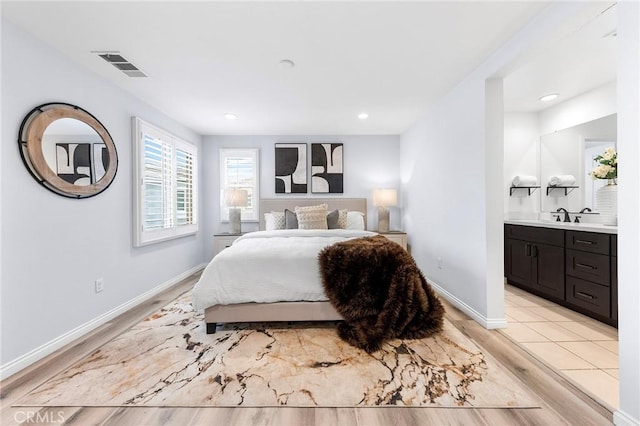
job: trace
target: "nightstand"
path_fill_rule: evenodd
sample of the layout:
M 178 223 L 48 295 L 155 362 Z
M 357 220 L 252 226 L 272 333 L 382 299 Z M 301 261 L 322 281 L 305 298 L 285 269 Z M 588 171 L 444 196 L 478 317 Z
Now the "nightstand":
M 214 257 L 220 252 L 226 248 L 231 246 L 235 240 L 244 234 L 218 233 L 220 234 L 214 234 Z
M 407 233 L 400 231 L 388 231 L 390 232 L 378 233 L 381 235 L 392 241 L 393 241 L 400 245 L 406 250 L 408 250 L 408 238 Z

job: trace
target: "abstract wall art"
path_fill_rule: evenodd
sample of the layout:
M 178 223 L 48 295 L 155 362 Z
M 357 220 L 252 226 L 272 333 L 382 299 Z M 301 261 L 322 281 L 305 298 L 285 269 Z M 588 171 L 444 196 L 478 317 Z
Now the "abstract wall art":
M 304 143 L 275 143 L 275 194 L 284 193 L 288 194 L 293 193 L 307 193 L 307 145 Z
M 56 174 L 62 179 L 71 184 L 83 186 L 94 184 L 104 176 L 109 165 L 109 156 L 105 143 L 56 143 Z
M 69 183 L 77 185 L 90 185 L 92 181 L 91 143 L 58 143 L 56 145 L 57 175 Z
M 312 193 L 344 193 L 343 184 L 343 143 L 313 143 L 311 146 L 311 160 L 312 164 L 311 173 L 311 181 Z

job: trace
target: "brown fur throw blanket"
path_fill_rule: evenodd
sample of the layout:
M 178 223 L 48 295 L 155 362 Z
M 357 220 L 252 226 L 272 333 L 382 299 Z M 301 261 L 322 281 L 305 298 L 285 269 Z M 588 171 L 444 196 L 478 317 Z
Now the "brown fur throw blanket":
M 399 245 L 382 236 L 374 236 L 354 239 L 334 244 L 323 249 L 318 256 L 324 290 L 331 303 L 345 321 L 338 324 L 338 334 L 345 341 L 370 353 L 379 350 L 386 339 L 401 338 L 411 339 L 427 337 L 442 330 L 444 308 L 433 290 L 429 285 L 410 254 Z

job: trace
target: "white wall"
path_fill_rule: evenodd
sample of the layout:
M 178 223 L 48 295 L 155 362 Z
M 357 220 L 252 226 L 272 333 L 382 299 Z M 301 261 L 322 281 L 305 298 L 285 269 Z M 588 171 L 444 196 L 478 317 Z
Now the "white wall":
M 616 113 L 617 109 L 616 98 L 616 82 L 614 81 L 607 84 L 565 101 L 540 112 L 540 134 L 545 135 L 602 117 Z
M 503 265 L 498 260 L 503 254 L 502 232 L 493 232 L 502 228 L 504 190 L 503 186 L 504 154 L 502 148 L 491 144 L 504 143 L 502 139 L 487 139 L 487 117 L 492 122 L 493 115 L 487 116 L 487 101 L 494 97 L 485 82 L 497 76 L 520 56 L 531 49 L 553 30 L 557 24 L 580 9 L 580 4 L 554 2 L 442 99 L 431 106 L 428 114 L 401 135 L 401 178 L 405 197 L 404 212 L 405 228 L 418 244 L 414 244 L 413 254 L 419 266 L 442 293 L 475 319 L 488 327 L 499 327 L 505 324 L 502 305 L 503 285 Z M 442 259 L 442 268 L 438 267 L 438 258 Z M 497 169 L 498 179 L 491 178 Z
M 200 136 L 97 76 L 71 62 L 59 53 L 3 19 L 2 24 L 2 116 L 1 174 L 2 216 L 1 262 L 2 285 L 0 365 L 5 365 L 44 345 L 198 265 L 203 261 L 202 234 L 142 248 L 132 248 L 132 207 L 131 116 L 136 115 L 170 131 L 201 147 Z M 112 185 L 104 192 L 92 198 L 77 200 L 61 197 L 45 189 L 34 180 L 22 163 L 16 142 L 22 118 L 35 106 L 55 100 L 79 105 L 95 115 L 109 131 L 115 143 L 119 158 L 118 172 Z M 104 277 L 104 292 L 94 293 L 94 279 Z
M 510 196 L 510 189 L 513 179 L 517 175 L 523 175 L 536 176 L 540 185 L 539 154 L 539 118 L 537 113 L 510 112 L 504 114 L 504 208 L 505 219 L 537 219 L 540 208 L 541 195 L 545 188 L 535 190 L 530 196 L 526 189 L 515 190 Z
M 412 253 L 417 263 L 431 282 L 456 297 L 463 303 L 483 317 L 485 323 L 489 316 L 487 309 L 487 262 L 486 205 L 487 189 L 485 185 L 485 149 L 486 145 L 484 116 L 485 102 L 485 82 L 483 78 L 474 78 L 457 87 L 432 109 L 426 117 L 420 120 L 401 135 L 401 179 L 405 196 L 404 213 L 405 228 L 413 240 Z M 502 170 L 502 158 L 498 158 L 495 165 Z
M 617 20 L 618 42 L 617 65 L 618 89 L 618 153 L 621 164 L 629 165 L 620 169 L 619 176 L 620 180 L 618 202 L 618 258 L 619 320 L 620 408 L 614 415 L 615 424 L 622 425 L 640 425 L 640 405 L 638 401 L 640 393 L 640 287 L 639 283 L 640 271 L 640 175 L 640 96 L 640 2 L 618 2 Z
M 229 232 L 229 224 L 220 222 L 219 205 L 219 148 L 260 148 L 260 194 L 262 198 L 324 197 L 331 196 L 350 198 L 368 198 L 368 229 L 375 229 L 377 225 L 377 213 L 371 199 L 372 189 L 390 187 L 400 189 L 399 178 L 399 136 L 368 136 L 364 135 L 352 136 L 325 136 L 315 135 L 297 136 L 252 135 L 248 136 L 206 136 L 203 140 L 203 195 L 204 213 L 207 218 L 205 248 L 205 255 L 209 257 L 213 254 L 212 234 L 219 232 Z M 275 194 L 274 182 L 275 162 L 274 144 L 278 142 L 340 142 L 344 144 L 344 194 L 311 194 L 310 188 L 308 194 Z M 390 209 L 391 218 L 390 229 L 402 229 L 400 207 L 394 207 Z M 242 230 L 257 230 L 257 223 L 242 223 Z M 403 199 L 399 193 L 399 203 Z M 310 144 L 307 149 L 310 156 Z

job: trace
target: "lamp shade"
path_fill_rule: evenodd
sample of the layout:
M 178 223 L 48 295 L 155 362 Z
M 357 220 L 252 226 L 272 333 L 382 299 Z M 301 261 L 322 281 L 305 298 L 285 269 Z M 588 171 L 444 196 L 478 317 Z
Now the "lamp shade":
M 233 189 L 225 189 L 224 194 L 225 204 L 229 207 L 243 207 L 247 206 L 248 198 L 248 191 L 246 190 L 237 189 L 231 188 Z
M 373 205 L 380 207 L 388 207 L 397 205 L 397 193 L 396 189 L 375 189 L 373 192 Z

